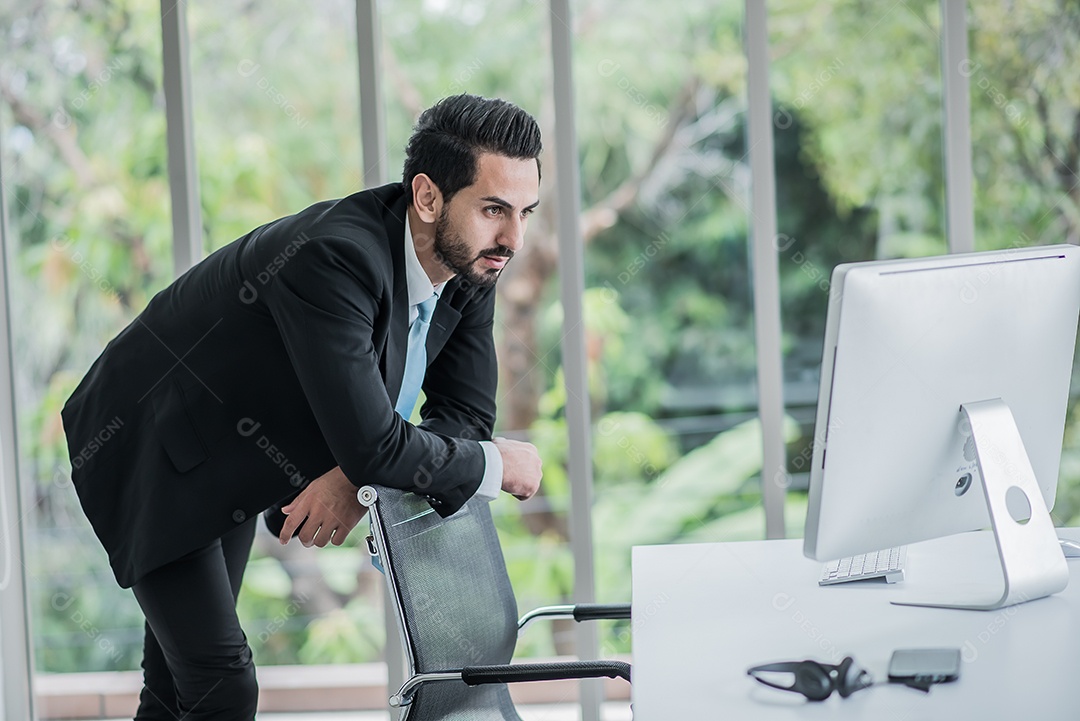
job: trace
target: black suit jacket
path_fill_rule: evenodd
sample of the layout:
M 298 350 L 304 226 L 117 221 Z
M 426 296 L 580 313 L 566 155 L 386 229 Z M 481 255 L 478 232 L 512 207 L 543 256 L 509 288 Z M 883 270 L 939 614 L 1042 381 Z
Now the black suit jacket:
M 428 362 L 420 427 L 402 420 L 393 410 L 403 373 L 409 311 L 404 259 L 406 196 L 398 183 L 316 205 L 263 226 L 211 254 L 154 297 L 143 312 L 104 348 L 62 410 L 77 494 L 122 587 L 130 586 L 146 573 L 209 542 L 338 465 L 355 485 L 374 483 L 420 492 L 443 517 L 456 511 L 479 488 L 485 457 L 478 441 L 491 436 L 495 412 L 496 363 L 493 340 L 494 291 L 451 279 L 441 294 L 427 339 Z

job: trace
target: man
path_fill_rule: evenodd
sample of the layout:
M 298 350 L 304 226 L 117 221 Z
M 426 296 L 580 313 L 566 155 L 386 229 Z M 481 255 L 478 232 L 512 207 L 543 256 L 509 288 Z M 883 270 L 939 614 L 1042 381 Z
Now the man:
M 341 544 L 365 512 L 355 497 L 357 486 L 372 483 L 408 489 L 426 497 L 439 514 L 449 516 L 478 491 L 491 498 L 501 489 L 525 500 L 540 484 L 540 459 L 532 445 L 491 437 L 495 414 L 496 365 L 493 340 L 494 282 L 522 243 L 528 216 L 538 204 L 540 132 L 532 116 L 504 101 L 465 95 L 445 99 L 421 114 L 407 148 L 403 181 L 320 204 L 260 227 L 209 256 L 152 299 L 145 310 L 105 348 L 62 410 L 75 488 L 121 586 L 131 587 L 146 617 L 143 690 L 137 719 L 253 719 L 258 689 L 249 647 L 235 615 L 235 603 L 259 513 L 268 508 L 268 525 L 279 526 L 283 544 L 296 532 L 305 545 Z M 422 381 L 426 397 L 419 427 L 408 423 Z

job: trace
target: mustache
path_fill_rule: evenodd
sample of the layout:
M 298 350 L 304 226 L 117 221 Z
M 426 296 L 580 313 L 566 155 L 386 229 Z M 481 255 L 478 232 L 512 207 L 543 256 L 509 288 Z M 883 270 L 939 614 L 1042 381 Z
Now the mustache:
M 510 259 L 515 255 L 514 251 L 508 248 L 500 247 L 483 253 L 478 257 L 487 257 L 498 258 L 503 257 Z

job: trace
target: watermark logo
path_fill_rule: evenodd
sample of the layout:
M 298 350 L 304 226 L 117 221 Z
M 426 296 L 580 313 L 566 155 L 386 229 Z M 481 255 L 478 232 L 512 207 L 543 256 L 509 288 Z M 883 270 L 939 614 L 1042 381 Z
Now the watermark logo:
M 89 440 L 79 452 L 73 456 L 71 460 L 73 469 L 79 469 L 95 455 L 105 444 L 109 442 L 124 425 L 123 420 L 117 416 L 107 422 L 104 427 L 93 436 Z
M 294 617 L 302 610 L 304 604 L 308 600 L 308 596 L 304 593 L 299 593 L 286 607 L 272 619 L 267 624 L 264 628 L 258 635 L 259 640 L 264 643 L 268 641 L 271 637 L 279 631 Z
M 788 256 L 792 262 L 796 264 L 801 272 L 823 291 L 829 294 L 831 287 L 831 281 L 827 272 L 808 258 L 799 249 L 791 250 L 797 241 L 795 237 L 782 233 L 778 233 L 773 240 L 774 249 L 780 254 Z
M 55 110 L 51 118 L 51 122 L 60 129 L 66 129 L 72 126 L 74 122 L 69 108 L 75 111 L 82 110 L 113 78 L 115 73 L 124 67 L 124 57 L 115 57 L 92 77 L 82 89 L 64 105 L 62 105 Z
M 53 609 L 64 614 L 71 608 L 71 613 L 67 614 L 67 621 L 73 624 L 89 638 L 98 648 L 102 650 L 113 663 L 117 663 L 123 658 L 123 653 L 84 613 L 75 603 L 76 599 L 73 595 L 65 592 L 57 592 L 51 597 L 50 604 Z
M 826 659 L 832 663 L 837 663 L 847 654 L 843 654 L 814 621 L 803 611 L 798 606 L 797 598 L 785 592 L 778 592 L 773 597 L 771 605 L 777 612 L 787 614 L 792 622 L 807 635 L 821 651 Z
M 992 102 L 995 107 L 1002 111 L 1007 119 L 1018 129 L 1025 128 L 1029 121 L 1021 110 L 1003 91 L 998 88 L 982 70 L 982 64 L 973 62 L 969 59 L 963 59 L 958 64 L 957 70 L 960 75 L 970 80 L 974 78 L 973 84 Z
M 455 75 L 448 87 L 447 95 L 454 95 L 459 94 L 465 91 L 467 83 L 473 79 L 484 67 L 484 63 L 478 58 L 474 58 L 471 62 Z
M 277 447 L 265 434 L 260 434 L 254 444 L 270 459 L 272 463 L 288 476 L 290 485 L 296 488 L 304 486 L 308 480 L 282 450 Z M 251 418 L 246 417 L 239 420 L 236 427 L 238 434 L 244 437 L 252 437 L 261 428 L 261 423 Z
M 614 78 L 616 85 L 631 102 L 643 111 L 661 129 L 665 128 L 669 122 L 668 114 L 665 109 L 649 100 L 644 91 L 634 84 L 626 74 L 621 71 L 621 64 L 606 58 L 599 62 L 596 69 L 599 76 L 606 79 Z
M 256 274 L 255 279 L 261 287 L 266 285 L 273 279 L 311 238 L 302 232 L 266 264 L 263 269 Z M 251 304 L 259 297 L 258 288 L 245 278 L 239 291 L 239 299 L 246 304 Z
M 793 108 L 797 111 L 809 104 L 833 79 L 844 67 L 844 62 L 835 56 L 830 63 L 823 69 L 813 76 L 810 82 L 800 90 L 792 104 Z M 773 122 L 776 128 L 782 130 L 790 129 L 794 122 L 793 114 L 784 106 L 780 106 L 774 114 Z
M 55 250 L 67 256 L 93 285 L 103 292 L 114 297 L 118 295 L 112 284 L 106 279 L 104 274 L 81 250 L 76 247 L 73 239 L 64 233 L 54 236 L 49 243 Z
M 272 102 L 276 106 L 300 128 L 306 127 L 308 121 L 290 101 L 284 93 L 271 83 L 265 75 L 259 75 L 256 81 L 256 85 Z M 243 78 L 250 78 L 256 75 L 262 66 L 246 58 L 239 61 L 236 72 Z

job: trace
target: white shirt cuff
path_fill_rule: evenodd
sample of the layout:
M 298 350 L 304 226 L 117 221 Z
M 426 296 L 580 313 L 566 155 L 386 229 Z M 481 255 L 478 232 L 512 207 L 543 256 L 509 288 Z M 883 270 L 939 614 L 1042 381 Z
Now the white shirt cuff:
M 502 487 L 503 465 L 501 454 L 493 442 L 489 441 L 481 441 L 480 444 L 484 450 L 485 458 L 485 469 L 483 478 L 479 487 L 473 497 L 490 501 L 498 497 Z

